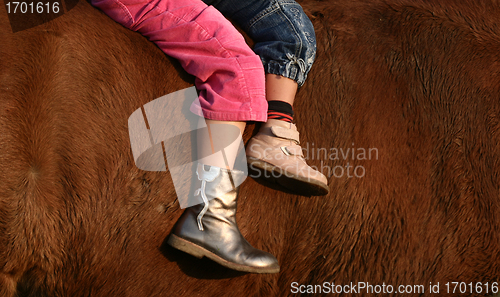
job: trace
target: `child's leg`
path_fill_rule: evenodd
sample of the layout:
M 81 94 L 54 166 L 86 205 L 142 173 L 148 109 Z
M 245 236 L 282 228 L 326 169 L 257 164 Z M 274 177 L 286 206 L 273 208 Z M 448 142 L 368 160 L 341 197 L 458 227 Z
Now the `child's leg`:
M 267 73 L 266 76 L 266 99 L 269 101 L 282 101 L 287 103 L 293 106 L 294 101 L 298 86 L 297 82 L 289 78 L 279 75 Z
M 218 137 L 214 135 L 227 133 L 234 134 L 227 126 L 236 126 L 240 135 L 245 128 L 245 122 L 232 122 L 208 120 L 204 121 L 208 129 L 208 133 L 198 132 L 198 154 L 206 156 L 197 165 L 195 182 L 196 186 L 195 196 L 203 198 L 203 203 L 188 207 L 176 223 L 168 240 L 171 246 L 199 258 L 207 257 L 226 267 L 236 270 L 254 273 L 277 273 L 280 269 L 277 259 L 272 255 L 251 246 L 245 239 L 240 232 L 236 222 L 236 216 L 238 187 L 247 175 L 242 171 L 230 168 L 236 157 L 241 140 L 236 142 L 236 147 L 229 145 L 224 148 L 225 154 L 216 154 L 218 141 L 224 141 L 225 137 Z
M 203 0 L 206 4 L 214 6 L 225 16 L 234 21 L 256 42 L 253 49 L 260 57 L 263 63 L 266 74 L 273 74 L 285 77 L 297 82 L 299 88 L 303 85 L 314 61 L 316 53 L 316 42 L 314 28 L 310 20 L 304 12 L 299 4 L 292 0 L 250 0 L 246 1 L 228 0 Z
M 239 24 L 255 41 L 254 51 L 260 55 L 266 74 L 266 96 L 269 103 L 268 120 L 261 128 L 258 134 L 249 141 L 247 148 L 247 155 L 251 168 L 266 170 L 265 176 L 274 177 L 278 175 L 278 183 L 304 194 L 315 195 L 323 195 L 328 193 L 327 179 L 323 174 L 308 166 L 303 157 L 296 128 L 292 123 L 293 119 L 293 110 L 292 106 L 297 90 L 304 82 L 315 58 L 316 44 L 314 29 L 310 20 L 305 14 L 299 4 L 292 0 L 251 0 L 247 1 L 225 0 L 203 0 L 208 4 L 213 5 L 225 15 Z
M 139 32 L 158 45 L 166 54 L 179 60 L 185 70 L 196 77 L 196 86 L 200 93 L 200 102 L 204 117 L 214 120 L 231 121 L 266 121 L 267 103 L 265 99 L 265 84 L 262 66 L 259 58 L 248 46 L 239 32 L 215 8 L 206 6 L 201 0 L 92 0 L 92 4 L 102 10 L 117 22 L 132 30 Z M 197 113 L 202 113 L 198 108 Z
M 207 133 L 199 132 L 204 130 L 198 130 L 197 137 L 197 154 L 199 162 L 200 162 L 206 165 L 215 166 L 228 169 L 229 170 L 233 170 L 235 161 L 239 152 L 240 145 L 243 141 L 235 141 L 234 136 L 235 129 L 226 125 L 230 125 L 237 128 L 241 136 L 246 126 L 246 122 L 217 121 L 213 120 L 204 119 L 200 117 L 198 128 L 207 127 Z M 215 154 L 215 151 L 221 146 L 213 141 L 219 141 L 219 143 L 233 143 L 224 148 L 224 154 Z M 223 136 L 216 137 L 221 134 Z
M 199 163 L 193 181 L 199 183 L 199 188 L 193 195 L 203 198 L 203 203 L 187 208 L 178 221 L 169 239 L 172 246 L 198 257 L 206 256 L 229 268 L 250 272 L 265 273 L 275 273 L 279 271 L 279 266 L 275 257 L 270 254 L 252 247 L 240 234 L 235 218 L 238 186 L 245 177 L 243 172 L 231 169 L 238 147 L 227 146 L 223 159 L 209 154 L 215 154 L 214 145 L 222 140 L 213 135 L 222 135 L 221 131 L 215 131 L 223 124 L 233 126 L 242 131 L 247 120 L 265 121 L 267 105 L 264 89 L 264 73 L 259 57 L 252 52 L 236 29 L 215 9 L 198 0 L 184 0 L 180 1 L 164 0 L 93 0 L 92 4 L 100 8 L 111 17 L 126 27 L 141 33 L 157 44 L 167 54 L 178 59 L 187 72 L 196 76 L 196 85 L 200 93 L 200 105 L 193 104 L 192 110 L 206 118 L 207 130 L 198 129 L 198 157 L 204 156 L 205 164 Z

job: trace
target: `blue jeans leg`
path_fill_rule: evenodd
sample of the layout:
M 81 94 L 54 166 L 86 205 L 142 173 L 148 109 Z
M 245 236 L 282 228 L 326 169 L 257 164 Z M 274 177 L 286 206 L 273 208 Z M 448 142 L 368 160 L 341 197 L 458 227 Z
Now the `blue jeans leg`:
M 205 4 L 212 5 L 224 15 L 238 24 L 255 42 L 253 50 L 259 55 L 263 63 L 266 73 L 277 74 L 295 80 L 301 87 L 305 81 L 316 56 L 316 40 L 313 25 L 299 4 L 292 0 L 250 0 L 246 1 L 236 0 L 204 0 Z

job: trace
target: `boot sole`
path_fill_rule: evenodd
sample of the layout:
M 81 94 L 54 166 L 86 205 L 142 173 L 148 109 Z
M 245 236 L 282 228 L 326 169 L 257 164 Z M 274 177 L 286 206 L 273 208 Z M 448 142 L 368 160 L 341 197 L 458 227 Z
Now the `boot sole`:
M 252 157 L 247 157 L 247 162 L 249 166 L 249 171 L 256 174 L 257 176 L 278 184 L 293 191 L 298 194 L 308 196 L 321 196 L 329 194 L 329 187 L 325 184 L 318 181 L 298 176 L 288 176 L 284 174 L 282 169 L 272 164 Z M 268 174 L 264 174 L 255 169 L 264 170 Z
M 177 249 L 193 256 L 200 259 L 206 257 L 219 264 L 225 267 L 229 268 L 233 270 L 252 273 L 278 273 L 280 270 L 279 266 L 277 267 L 254 267 L 233 263 L 226 260 L 202 247 L 184 239 L 173 234 L 171 234 L 168 240 L 168 244 Z

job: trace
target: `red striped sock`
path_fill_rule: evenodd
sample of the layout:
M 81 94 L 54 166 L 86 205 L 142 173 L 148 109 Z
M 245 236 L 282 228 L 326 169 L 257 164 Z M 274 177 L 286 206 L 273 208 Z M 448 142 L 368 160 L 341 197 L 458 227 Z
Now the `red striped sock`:
M 293 121 L 293 114 L 294 116 L 293 108 L 289 103 L 282 101 L 268 101 L 268 119 L 276 119 L 281 120 L 292 123 Z

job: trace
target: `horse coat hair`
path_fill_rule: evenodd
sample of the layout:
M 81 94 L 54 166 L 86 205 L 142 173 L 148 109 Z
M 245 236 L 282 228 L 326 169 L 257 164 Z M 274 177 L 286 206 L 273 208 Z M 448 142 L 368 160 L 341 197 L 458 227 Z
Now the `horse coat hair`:
M 301 1 L 315 26 L 318 43 L 317 60 L 304 86 L 299 91 L 294 108 L 303 146 L 310 163 L 329 175 L 330 195 L 323 197 L 300 197 L 249 178 L 240 188 L 238 219 L 239 228 L 252 245 L 275 254 L 281 264 L 280 274 L 258 275 L 233 272 L 204 259 L 198 260 L 163 243 L 181 213 L 169 172 L 144 172 L 135 167 L 128 136 L 127 119 L 134 110 L 161 96 L 193 85 L 193 78 L 140 34 L 127 30 L 84 1 L 61 16 L 41 25 L 13 33 L 5 6 L 0 11 L 0 296 L 284 296 L 293 294 L 300 285 L 344 284 L 366 282 L 372 285 L 424 285 L 423 296 L 432 295 L 428 285 L 440 283 L 440 293 L 445 292 L 445 282 L 482 283 L 482 292 L 467 289 L 470 296 L 486 295 L 485 284 L 500 280 L 500 199 L 500 59 L 500 4 L 495 0 L 426 1 L 422 0 L 324 1 Z M 243 138 L 248 140 L 256 126 L 250 125 Z

